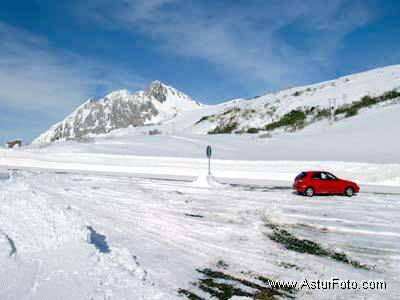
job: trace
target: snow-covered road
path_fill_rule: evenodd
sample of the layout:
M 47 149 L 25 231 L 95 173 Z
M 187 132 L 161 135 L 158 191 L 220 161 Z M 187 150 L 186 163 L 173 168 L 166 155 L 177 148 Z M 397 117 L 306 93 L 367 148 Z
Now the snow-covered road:
M 208 166 L 206 158 L 144 156 L 121 154 L 100 153 L 92 152 L 88 153 L 82 152 L 80 148 L 73 150 L 68 148 L 64 151 L 34 150 L 8 151 L 4 150 L 0 155 L 0 168 L 10 169 L 48 171 L 82 173 L 101 175 L 132 176 L 146 178 L 173 179 L 193 181 L 199 176 L 206 174 Z M 356 162 L 322 161 L 268 161 L 246 160 L 234 160 L 212 159 L 212 174 L 222 182 L 229 183 L 266 185 L 272 182 L 279 185 L 290 186 L 295 176 L 301 171 L 314 169 L 330 171 L 340 177 L 355 181 L 367 188 L 367 191 L 387 192 L 389 187 L 396 192 L 400 192 L 400 164 L 377 164 Z M 369 189 L 369 185 L 376 186 Z
M 108 175 L 129 175 L 127 176 L 192 180 L 206 173 L 208 166 L 205 151 L 207 145 L 213 145 L 212 173 L 220 180 L 229 183 L 254 184 L 268 184 L 271 180 L 283 182 L 289 186 L 296 175 L 302 171 L 314 169 L 320 169 L 332 172 L 339 177 L 355 181 L 360 184 L 367 185 L 400 187 L 400 143 L 394 138 L 396 129 L 394 125 L 400 106 L 396 106 L 395 110 L 385 107 L 375 110 L 366 111 L 363 116 L 373 118 L 365 120 L 357 117 L 330 124 L 315 124 L 297 133 L 288 133 L 270 139 L 260 138 L 250 135 L 200 135 L 180 133 L 172 133 L 153 136 L 139 134 L 143 128 L 132 128 L 117 130 L 105 135 L 81 141 L 71 141 L 57 142 L 50 145 L 31 145 L 16 149 L 0 149 L 0 168 L 12 168 L 26 170 L 46 170 Z M 383 112 L 388 121 L 379 131 L 386 133 L 379 135 L 375 133 L 377 120 L 385 118 L 377 112 Z M 352 128 L 351 135 L 344 134 L 348 128 Z M 375 138 L 371 140 L 368 136 L 372 131 Z M 383 193 L 388 189 L 382 188 Z M 344 142 L 343 137 L 348 137 Z
M 88 175 L 15 172 L 8 179 L 4 175 L 0 185 L 0 299 L 178 299 L 178 290 L 182 288 L 208 299 L 210 295 L 191 284 L 203 276 L 196 269 L 210 268 L 257 284 L 259 275 L 275 279 L 328 279 L 334 276 L 356 280 L 383 279 L 387 282 L 387 290 L 303 290 L 296 293 L 296 297 L 310 299 L 377 299 L 399 299 L 400 281 L 400 199 L 394 195 L 361 194 L 351 199 L 340 197 L 317 197 L 310 199 L 292 194 L 290 190 L 264 189 L 255 187 L 203 186 L 198 183 L 192 183 Z M 268 237 L 272 230 L 265 225 L 273 223 L 299 237 L 309 239 L 332 251 L 343 252 L 351 258 L 369 266 L 372 270 L 364 270 L 332 259 L 288 250 Z

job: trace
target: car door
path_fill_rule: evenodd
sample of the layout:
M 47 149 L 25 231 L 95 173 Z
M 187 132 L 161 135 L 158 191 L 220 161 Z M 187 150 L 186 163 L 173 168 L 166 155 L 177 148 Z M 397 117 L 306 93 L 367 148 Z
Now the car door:
M 333 174 L 326 172 L 327 180 L 328 181 L 327 185 L 330 193 L 334 193 L 334 194 L 342 192 L 341 191 L 341 186 L 340 182 Z
M 327 180 L 325 180 L 326 176 L 323 172 L 317 172 L 312 175 L 313 186 L 314 188 L 316 193 L 321 193 L 321 194 L 325 193 L 329 193 L 328 188 Z

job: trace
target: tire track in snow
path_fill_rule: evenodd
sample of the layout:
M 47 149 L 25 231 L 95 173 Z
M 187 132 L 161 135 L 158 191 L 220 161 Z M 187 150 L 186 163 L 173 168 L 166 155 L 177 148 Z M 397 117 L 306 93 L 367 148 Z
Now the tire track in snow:
M 159 181 L 63 174 L 36 174 L 22 181 L 36 191 L 34 196 L 27 191 L 15 203 L 33 213 L 33 220 L 37 214 L 51 223 L 58 212 L 64 211 L 70 222 L 63 222 L 62 218 L 55 220 L 73 228 L 77 226 L 84 231 L 82 237 L 71 233 L 71 239 L 79 241 L 72 245 L 80 250 L 69 254 L 61 251 L 66 245 L 62 242 L 58 253 L 50 246 L 48 255 L 59 255 L 58 264 L 68 258 L 75 259 L 81 265 L 79 281 L 86 279 L 92 282 L 83 281 L 94 288 L 84 295 L 95 298 L 112 298 L 129 299 L 134 295 L 138 299 L 174 299 L 178 288 L 184 287 L 183 284 L 195 280 L 195 267 L 207 267 L 221 259 L 226 260 L 236 272 L 247 271 L 268 275 L 272 274 L 279 278 L 287 276 L 347 276 L 351 278 L 364 278 L 374 275 L 359 272 L 319 258 L 311 258 L 283 251 L 279 246 L 272 243 L 263 235 L 265 228 L 261 215 L 275 205 L 279 210 L 276 215 L 287 226 L 303 223 L 310 226 L 297 229 L 335 247 L 344 247 L 350 242 L 356 246 L 373 241 L 365 235 L 360 235 L 356 232 L 342 233 L 316 231 L 312 228 L 313 222 L 350 229 L 352 225 L 371 223 L 371 228 L 377 228 L 377 224 L 390 224 L 390 218 L 398 215 L 398 209 L 384 213 L 363 210 L 375 196 L 360 196 L 351 201 L 344 201 L 337 197 L 308 199 L 294 195 L 286 191 L 261 192 L 232 188 L 221 190 L 198 188 L 189 183 Z M 87 242 L 87 228 L 89 224 L 107 237 L 111 253 L 101 253 Z M 378 275 L 392 278 L 390 283 L 395 286 L 394 278 L 400 274 L 389 265 Z M 6 211 L 2 210 L 4 202 L 25 189 L 20 185 L 21 190 L 8 191 L 7 199 L 0 197 L 0 211 L 11 214 L 10 206 Z M 284 269 L 278 265 L 283 261 L 297 264 L 303 268 L 301 272 Z M 358 291 L 341 297 L 365 298 L 371 294 Z M 204 219 L 189 218 L 183 213 L 202 214 Z M 314 291 L 310 296 L 315 299 L 322 298 L 323 294 Z M 383 202 L 395 204 L 395 197 L 386 197 Z M 301 216 L 316 216 L 318 220 L 301 220 Z M 60 234 L 64 231 L 55 222 L 54 230 Z M 376 245 L 383 245 L 382 236 L 377 236 Z M 353 212 L 358 210 L 363 213 L 356 220 Z M 32 226 L 40 229 L 41 222 L 33 222 Z M 372 253 L 367 263 L 376 258 L 376 253 Z M 53 262 L 54 269 L 66 268 L 65 264 L 57 267 Z M 383 256 L 390 263 L 395 262 L 391 257 Z M 399 246 L 398 242 L 393 239 L 391 246 Z M 37 205 L 23 201 L 27 197 Z M 334 218 L 350 221 L 339 223 Z M 341 295 L 332 291 L 332 298 Z M 39 239 L 47 237 L 37 234 L 35 238 Z M 58 235 L 50 235 L 53 241 Z M 73 284 L 69 282 L 61 290 Z M 43 289 L 39 285 L 37 293 Z M 92 190 L 93 185 L 100 188 Z M 395 227 L 399 222 L 392 222 Z M 17 247 L 20 239 L 16 238 Z M 80 260 L 82 255 L 86 261 Z M 57 280 L 62 280 L 61 274 Z M 352 252 L 359 254 L 356 249 Z
M 0 228 L 0 234 L 2 234 L 7 241 L 10 248 L 9 257 L 15 256 L 17 253 L 17 249 L 13 240 L 13 239 L 2 230 Z

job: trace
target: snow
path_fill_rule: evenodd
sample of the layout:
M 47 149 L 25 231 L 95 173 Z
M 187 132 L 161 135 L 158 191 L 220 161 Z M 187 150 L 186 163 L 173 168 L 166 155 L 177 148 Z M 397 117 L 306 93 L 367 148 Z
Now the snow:
M 165 85 L 158 81 L 154 81 L 151 86 L 150 89 L 159 87 L 162 88 L 166 99 L 165 101 L 154 101 L 152 102 L 158 112 L 158 114 L 146 122 L 146 126 L 148 124 L 166 123 L 170 120 L 174 118 L 180 113 L 188 111 L 196 112 L 200 108 L 205 106 L 194 100 L 170 86 Z
M 204 134 L 215 128 L 221 122 L 238 122 L 238 129 L 246 131 L 249 127 L 262 128 L 267 124 L 277 120 L 282 116 L 292 110 L 316 107 L 322 109 L 336 107 L 356 101 L 367 95 L 378 96 L 395 89 L 400 89 L 400 65 L 393 65 L 343 77 L 330 81 L 294 88 L 272 93 L 248 100 L 238 99 L 215 105 L 203 105 L 181 92 L 172 87 L 155 80 L 146 91 L 140 91 L 132 94 L 126 90 L 114 91 L 98 101 L 92 99 L 86 102 L 62 122 L 54 125 L 33 142 L 37 144 L 44 144 L 59 139 L 80 138 L 82 133 L 95 135 L 130 126 L 138 126 L 133 131 L 145 131 L 149 129 L 149 125 L 162 131 L 171 133 Z M 137 118 L 133 121 L 125 115 L 129 111 Z M 215 116 L 215 120 L 204 120 L 200 122 L 201 118 Z M 97 118 L 97 123 L 93 125 L 93 118 Z M 228 112 L 234 108 L 239 111 Z
M 398 197 L 390 195 L 361 194 L 351 199 L 333 196 L 309 199 L 292 194 L 290 190 L 252 189 L 226 186 L 222 189 L 198 187 L 190 183 L 117 177 L 20 172 L 12 180 L 0 184 L 0 245 L 5 251 L 0 252 L 0 299 L 132 299 L 133 294 L 136 299 L 183 299 L 176 294 L 179 288 L 188 289 L 207 299 L 209 296 L 189 284 L 197 281 L 200 276 L 196 269 L 203 268 L 218 269 L 217 264 L 222 259 L 227 265 L 223 272 L 253 281 L 260 275 L 277 279 L 300 280 L 304 277 L 326 279 L 333 277 L 355 280 L 384 279 L 387 283 L 387 290 L 321 290 L 299 291 L 296 296 L 307 299 L 349 299 L 398 299 L 400 278 L 399 224 L 400 203 Z M 289 251 L 267 237 L 269 230 L 264 224 L 271 221 L 301 237 L 314 240 L 328 248 L 343 251 L 352 258 L 377 268 L 366 271 L 326 258 Z M 90 243 L 88 225 L 106 238 L 110 253 L 101 253 Z M 5 236 L 13 240 L 17 253 L 10 257 L 10 245 Z M 281 262 L 298 265 L 300 270 L 283 268 Z
M 188 158 L 179 158 L 148 156 L 142 156 L 86 153 L 59 152 L 54 157 L 54 152 L 45 154 L 19 153 L 12 152 L 5 158 L 0 158 L 0 165 L 13 169 L 44 170 L 84 173 L 91 173 L 115 175 L 127 175 L 154 178 L 171 178 L 187 180 L 191 180 L 205 173 L 208 167 L 206 159 Z M 212 163 L 212 173 L 218 180 L 222 178 L 224 182 L 241 183 L 257 182 L 261 184 L 265 184 L 272 180 L 291 182 L 296 175 L 304 170 L 327 170 L 342 178 L 353 180 L 361 184 L 400 186 L 400 164 L 381 164 L 323 161 L 251 161 L 214 159 Z
M 95 172 L 105 174 L 124 174 L 146 177 L 193 180 L 200 175 L 207 173 L 208 164 L 205 155 L 205 149 L 208 144 L 213 146 L 212 173 L 217 179 L 232 183 L 254 183 L 265 184 L 272 180 L 284 181 L 290 184 L 295 176 L 303 170 L 320 169 L 329 171 L 340 177 L 349 179 L 365 185 L 400 186 L 400 142 L 396 138 L 398 129 L 396 125 L 397 117 L 400 113 L 400 105 L 393 105 L 364 110 L 357 116 L 332 123 L 320 123 L 312 125 L 302 131 L 269 139 L 259 138 L 252 135 L 210 135 L 178 134 L 149 136 L 137 134 L 130 129 L 122 130 L 98 137 L 89 143 L 65 142 L 56 143 L 46 148 L 40 148 L 36 146 L 25 147 L 18 149 L 0 151 L 0 167 L 38 169 L 81 172 Z
M 183 157 L 202 157 L 206 144 L 214 145 L 216 158 L 246 160 L 264 160 L 337 161 L 383 163 L 400 163 L 400 143 L 398 139 L 394 138 L 398 133 L 397 119 L 400 114 L 400 104 L 391 105 L 361 110 L 357 116 L 333 122 L 324 121 L 313 124 L 300 131 L 291 134 L 287 133 L 271 138 L 260 138 L 256 135 L 198 135 L 175 132 L 175 133 L 168 132 L 169 125 L 159 128 L 165 134 L 157 137 L 150 137 L 141 134 L 143 128 L 132 128 L 118 130 L 97 138 L 94 145 L 83 146 L 90 152 L 94 151 L 104 153 L 115 153 L 141 155 Z
M 358 101 L 364 96 L 368 95 L 373 96 L 379 96 L 394 89 L 400 89 L 400 65 L 394 65 L 356 74 L 345 76 L 337 79 L 315 84 L 283 90 L 278 92 L 268 94 L 249 100 L 238 100 L 231 102 L 226 102 L 225 105 L 233 105 L 241 110 L 234 120 L 238 122 L 240 129 L 246 129 L 250 127 L 261 128 L 270 122 L 278 120 L 280 117 L 292 110 L 307 107 L 329 108 L 334 105 L 336 107 Z M 215 128 L 216 124 L 208 122 L 203 122 L 199 124 L 195 124 L 201 117 L 209 114 L 199 114 L 197 119 L 193 119 L 192 126 L 184 128 L 186 133 L 206 133 L 211 129 Z M 220 105 L 212 107 L 220 114 L 227 111 Z M 246 112 L 254 111 L 250 115 L 246 117 Z M 301 94 L 296 96 L 295 92 L 299 92 Z M 181 128 L 177 124 L 176 128 Z
M 155 82 L 149 90 L 131 94 L 126 90 L 113 92 L 100 101 L 114 103 L 147 101 L 149 96 L 158 113 L 145 119 L 145 125 L 114 130 L 106 134 L 93 134 L 79 141 L 60 141 L 48 144 L 42 142 L 16 149 L 0 149 L 0 283 L 0 299 L 133 299 L 173 299 L 183 299 L 177 295 L 180 288 L 188 289 L 207 299 L 209 295 L 190 284 L 202 277 L 195 269 L 208 268 L 219 269 L 218 262 L 222 260 L 228 264 L 224 272 L 253 282 L 260 275 L 276 279 L 328 278 L 335 277 L 354 280 L 383 279 L 388 283 L 388 290 L 368 290 L 298 291 L 297 297 L 307 299 L 373 299 L 377 298 L 396 299 L 400 298 L 400 224 L 398 216 L 400 211 L 400 142 L 397 138 L 400 104 L 382 105 L 360 110 L 358 115 L 351 118 L 317 122 L 300 131 L 289 133 L 282 132 L 270 138 L 262 138 L 257 135 L 205 135 L 221 120 L 198 122 L 203 116 L 220 115 L 229 119 L 233 108 L 256 111 L 250 119 L 238 116 L 241 126 L 262 126 L 272 118 L 266 112 L 273 109 L 276 117 L 302 106 L 327 106 L 334 98 L 338 104 L 349 103 L 367 94 L 378 95 L 395 88 L 399 88 L 400 66 L 390 66 L 314 85 L 290 89 L 249 100 L 239 99 L 217 105 L 203 106 L 171 87 Z M 361 193 L 351 199 L 337 196 L 306 198 L 293 194 L 290 187 L 294 177 L 303 170 L 325 170 L 361 184 Z M 363 270 L 326 258 L 289 251 L 267 237 L 272 232 L 266 225 L 271 223 L 300 237 L 312 240 L 333 251 L 338 251 L 374 268 Z M 74 121 L 82 123 L 91 113 L 89 100 L 62 123 L 54 126 L 40 137 L 39 141 L 50 141 L 55 131 L 67 129 L 75 134 Z M 205 151 L 207 145 L 213 146 L 210 176 Z M 299 268 L 284 268 L 281 263 L 296 264 Z M 104 107 L 105 116 L 111 113 L 111 104 Z M 162 134 L 150 135 L 155 129 Z M 104 125 L 111 129 L 110 121 Z
M 199 175 L 195 181 L 193 181 L 192 185 L 196 187 L 215 188 L 223 188 L 224 186 L 224 185 L 220 183 L 211 175 Z

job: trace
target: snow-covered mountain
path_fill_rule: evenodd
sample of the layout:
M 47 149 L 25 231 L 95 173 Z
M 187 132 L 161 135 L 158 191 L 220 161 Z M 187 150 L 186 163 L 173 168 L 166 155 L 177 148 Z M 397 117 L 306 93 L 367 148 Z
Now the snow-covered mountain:
M 212 112 L 204 109 L 204 115 L 194 120 L 193 125 L 185 129 L 186 132 L 201 134 L 210 133 L 249 133 L 291 131 L 303 128 L 313 123 L 329 118 L 333 120 L 339 120 L 357 114 L 359 109 L 400 102 L 400 65 L 394 65 L 360 73 L 341 77 L 337 79 L 315 84 L 287 89 L 246 100 L 238 100 L 221 105 L 219 111 L 214 108 Z
M 170 86 L 164 84 L 159 81 L 154 81 L 146 90 L 132 93 L 126 90 L 121 90 L 113 92 L 98 100 L 94 99 L 90 99 L 79 107 L 70 115 L 64 120 L 54 125 L 48 130 L 37 138 L 33 143 L 46 143 L 58 140 L 78 139 L 88 134 L 98 134 L 107 133 L 115 129 L 152 124 L 164 121 L 174 117 L 180 112 L 198 109 L 203 105 Z
M 160 132 L 167 133 L 173 133 L 178 132 L 200 134 L 238 133 L 267 134 L 299 130 L 311 124 L 327 119 L 335 121 L 356 115 L 361 109 L 400 102 L 400 65 L 393 65 L 361 73 L 346 76 L 333 80 L 305 86 L 288 89 L 248 99 L 238 99 L 215 105 L 202 105 L 177 90 L 158 81 L 153 82 L 147 90 L 132 94 L 125 90 L 114 92 L 97 101 L 93 99 L 85 103 L 63 121 L 53 126 L 38 138 L 34 143 L 45 143 L 57 140 L 76 139 L 88 134 L 101 134 L 120 129 L 126 130 L 119 134 L 141 134 L 147 131 L 156 129 Z M 142 128 L 146 124 L 146 131 Z
M 400 64 L 376 69 L 366 72 L 341 77 L 337 79 L 320 83 L 284 90 L 248 99 L 237 99 L 215 105 L 205 105 L 194 111 L 190 110 L 179 113 L 174 118 L 149 126 L 117 130 L 109 135 L 139 135 L 156 130 L 165 134 L 173 134 L 177 133 L 194 134 L 245 133 L 263 137 L 280 134 L 286 132 L 298 131 L 315 123 L 331 124 L 335 122 L 339 123 L 343 120 L 358 114 L 363 115 L 366 110 L 382 106 L 400 103 Z

